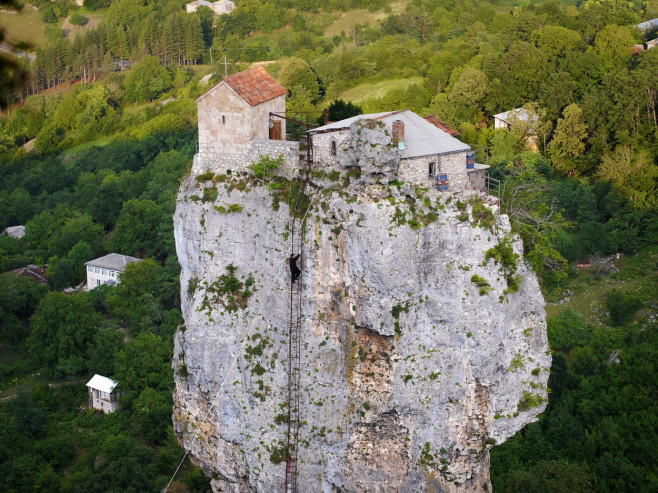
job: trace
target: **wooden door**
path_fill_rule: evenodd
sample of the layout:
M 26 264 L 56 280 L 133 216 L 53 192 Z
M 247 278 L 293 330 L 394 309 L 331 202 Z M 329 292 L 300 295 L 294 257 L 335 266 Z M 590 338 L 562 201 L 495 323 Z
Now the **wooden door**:
M 269 139 L 272 140 L 282 140 L 281 120 L 271 120 L 271 122 L 269 130 Z

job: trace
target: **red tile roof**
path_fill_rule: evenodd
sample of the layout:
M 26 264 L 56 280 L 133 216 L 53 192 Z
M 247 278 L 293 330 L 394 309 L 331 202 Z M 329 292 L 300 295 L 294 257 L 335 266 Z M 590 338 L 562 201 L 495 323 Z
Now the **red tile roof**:
M 228 85 L 250 105 L 253 106 L 286 94 L 287 90 L 261 66 L 256 66 L 245 71 L 234 74 L 223 79 Z
M 424 119 L 438 128 L 443 131 L 454 137 L 459 137 L 460 133 L 456 130 L 451 127 L 438 119 L 435 115 L 429 115 L 431 116 L 424 117 Z

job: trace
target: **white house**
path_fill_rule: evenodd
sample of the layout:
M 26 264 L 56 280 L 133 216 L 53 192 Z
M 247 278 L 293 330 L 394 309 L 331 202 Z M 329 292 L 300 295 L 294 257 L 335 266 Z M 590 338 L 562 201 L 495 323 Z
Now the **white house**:
M 16 226 L 10 226 L 6 228 L 2 234 L 2 235 L 6 235 L 19 239 L 23 238 L 25 235 L 25 226 L 23 225 L 18 225 Z
M 658 18 L 655 18 L 641 23 L 637 25 L 637 28 L 643 31 L 645 31 L 658 27 Z
M 526 121 L 530 118 L 530 114 L 527 109 L 521 107 L 501 113 L 494 115 L 494 129 L 510 129 L 514 121 Z
M 536 114 L 532 114 L 526 109 L 522 107 L 494 115 L 494 129 L 511 129 L 515 121 L 518 122 L 526 122 L 530 121 L 536 123 L 538 122 L 538 118 Z M 532 129 L 528 138 L 527 139 L 527 145 L 530 150 L 537 151 L 538 147 L 537 135 L 535 135 Z
M 117 410 L 119 406 L 118 402 L 119 394 L 115 389 L 118 384 L 118 382 L 103 376 L 95 374 L 91 380 L 86 384 L 88 388 L 89 402 L 89 406 L 102 411 L 105 413 L 111 413 Z
M 116 285 L 119 281 L 119 275 L 124 272 L 127 265 L 131 263 L 140 261 L 140 259 L 133 257 L 112 253 L 105 256 L 85 263 L 87 270 L 87 284 L 89 291 L 102 284 L 107 284 Z
M 205 6 L 211 9 L 215 15 L 229 14 L 235 7 L 235 3 L 230 0 L 220 0 L 215 2 L 211 2 L 204 0 L 197 0 L 186 4 L 186 12 L 189 13 L 195 12 L 200 6 Z
M 350 126 L 355 122 L 361 120 L 370 120 L 380 123 L 392 140 L 398 144 L 400 160 L 397 172 L 400 181 L 425 186 L 432 186 L 444 191 L 483 190 L 485 186 L 485 173 L 489 166 L 475 162 L 474 153 L 470 146 L 462 142 L 446 131 L 444 126 L 435 124 L 432 118 L 426 119 L 409 110 L 360 115 L 309 130 L 313 148 L 313 160 L 320 165 L 339 168 L 339 163 L 345 142 L 350 138 Z

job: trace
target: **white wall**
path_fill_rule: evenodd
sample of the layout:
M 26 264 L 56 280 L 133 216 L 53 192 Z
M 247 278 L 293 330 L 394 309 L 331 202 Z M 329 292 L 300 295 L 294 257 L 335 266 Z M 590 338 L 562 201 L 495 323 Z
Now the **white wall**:
M 115 411 L 118 409 L 119 405 L 116 399 L 116 395 L 107 393 L 88 387 L 88 392 L 90 399 L 90 405 L 94 408 L 102 411 L 106 413 L 110 413 Z
M 87 268 L 87 285 L 89 290 L 93 289 L 98 286 L 102 284 L 106 284 L 110 281 L 113 281 L 118 284 L 120 271 L 118 271 L 96 267 L 89 265 Z

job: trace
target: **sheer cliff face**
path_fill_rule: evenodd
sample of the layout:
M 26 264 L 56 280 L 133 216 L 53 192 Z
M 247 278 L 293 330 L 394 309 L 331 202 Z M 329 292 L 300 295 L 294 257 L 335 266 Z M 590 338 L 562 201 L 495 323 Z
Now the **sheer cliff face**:
M 506 216 L 497 216 L 491 224 L 469 206 L 437 195 L 422 197 L 410 190 L 403 195 L 395 188 L 354 185 L 316 192 L 306 221 L 303 270 L 302 389 L 298 485 L 301 491 L 480 491 L 489 481 L 489 448 L 509 438 L 544 409 L 550 358 L 546 339 L 544 303 L 535 277 L 521 257 L 522 244 L 510 232 Z M 289 309 L 288 233 L 289 211 L 283 202 L 275 212 L 270 191 L 254 182 L 199 183 L 191 175 L 181 189 L 175 217 L 176 246 L 182 267 L 181 282 L 185 327 L 176 334 L 173 366 L 176 373 L 174 428 L 182 444 L 213 479 L 214 491 L 283 491 L 285 472 L 282 449 L 286 438 L 287 369 Z

